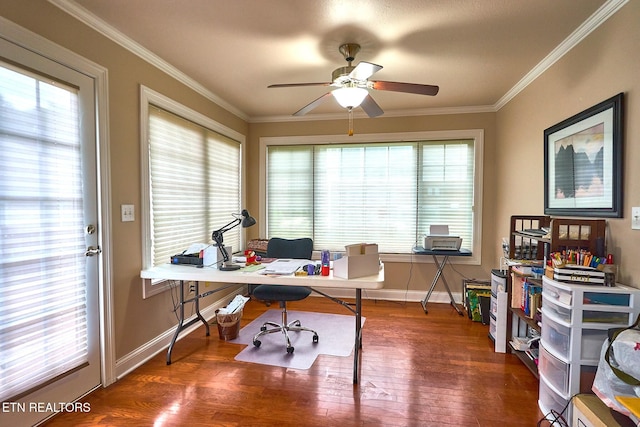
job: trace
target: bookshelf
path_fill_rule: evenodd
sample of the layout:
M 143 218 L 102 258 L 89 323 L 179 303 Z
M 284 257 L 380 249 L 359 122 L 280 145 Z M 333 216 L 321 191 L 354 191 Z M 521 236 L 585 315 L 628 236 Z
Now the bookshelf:
M 508 259 L 509 271 L 507 278 L 508 317 L 507 322 L 507 347 L 529 368 L 536 378 L 539 378 L 537 361 L 530 358 L 525 352 L 514 349 L 509 342 L 516 337 L 531 336 L 540 336 L 541 326 L 522 310 L 522 294 L 522 285 L 526 280 L 542 287 L 541 280 L 532 279 L 531 266 L 538 265 L 543 266 L 550 253 L 571 249 L 588 251 L 597 254 L 604 255 L 606 220 L 598 220 L 562 218 L 553 218 L 549 216 L 527 215 L 515 215 L 510 218 L 510 230 L 508 247 L 504 252 Z M 542 229 L 549 231 L 543 234 Z M 544 307 L 544 298 L 542 303 Z

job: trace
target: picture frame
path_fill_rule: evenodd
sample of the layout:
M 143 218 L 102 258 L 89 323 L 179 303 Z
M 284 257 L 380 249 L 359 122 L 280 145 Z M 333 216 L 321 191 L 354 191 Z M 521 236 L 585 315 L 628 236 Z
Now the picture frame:
M 544 215 L 588 217 L 622 217 L 622 181 L 623 107 L 624 94 L 620 93 L 551 127 L 544 130 Z

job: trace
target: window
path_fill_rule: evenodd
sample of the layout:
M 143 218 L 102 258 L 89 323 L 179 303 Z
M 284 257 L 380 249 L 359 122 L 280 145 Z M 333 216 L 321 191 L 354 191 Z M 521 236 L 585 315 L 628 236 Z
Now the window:
M 194 243 L 211 243 L 211 232 L 232 220 L 231 214 L 241 212 L 241 144 L 243 137 L 235 132 L 168 99 L 148 89 L 142 87 L 142 110 L 144 132 L 143 139 L 142 168 L 144 176 L 144 230 L 147 235 L 144 258 L 145 268 L 169 262 L 171 256 L 181 252 Z M 239 250 L 241 243 L 241 229 L 237 228 L 224 234 L 225 244 Z M 156 287 L 151 294 L 162 290 Z
M 296 237 L 312 236 L 316 249 L 343 250 L 344 245 L 359 242 L 377 242 L 381 252 L 388 254 L 408 254 L 416 243 L 420 243 L 432 224 L 449 224 L 450 233 L 463 237 L 463 247 L 472 249 L 476 260 L 480 260 L 478 200 L 481 190 L 479 161 L 482 157 L 482 131 L 462 131 L 458 132 L 409 133 L 400 135 L 361 135 L 353 142 L 340 136 L 324 137 L 306 137 L 262 138 L 261 143 L 266 164 L 265 175 L 266 236 Z

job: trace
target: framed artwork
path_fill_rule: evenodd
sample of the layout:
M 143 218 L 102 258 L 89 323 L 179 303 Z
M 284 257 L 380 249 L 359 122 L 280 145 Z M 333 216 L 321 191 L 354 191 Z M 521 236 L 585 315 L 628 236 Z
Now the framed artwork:
M 623 92 L 545 130 L 544 135 L 544 211 L 545 215 L 589 217 L 622 217 L 622 186 Z

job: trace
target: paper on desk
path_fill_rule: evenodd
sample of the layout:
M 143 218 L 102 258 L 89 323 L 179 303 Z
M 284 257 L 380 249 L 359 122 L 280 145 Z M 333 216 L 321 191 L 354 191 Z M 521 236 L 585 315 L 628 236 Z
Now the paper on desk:
M 267 264 L 263 270 L 259 272 L 259 274 L 270 275 L 291 275 L 302 266 L 303 266 L 313 262 L 309 260 L 299 259 L 278 259 L 268 264 Z
M 189 247 L 182 253 L 186 255 L 191 254 L 199 254 L 201 250 L 203 250 L 209 246 L 208 244 L 200 243 L 194 243 L 189 246 Z
M 241 271 L 247 273 L 249 273 L 264 269 L 265 267 L 264 265 L 260 264 L 252 264 L 254 265 L 249 265 L 241 268 Z
M 245 304 L 250 298 L 240 295 L 236 295 L 232 301 L 225 307 L 219 309 L 217 314 L 232 314 L 242 310 Z

